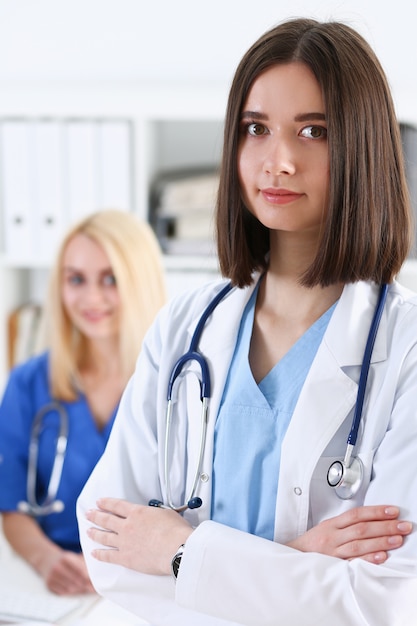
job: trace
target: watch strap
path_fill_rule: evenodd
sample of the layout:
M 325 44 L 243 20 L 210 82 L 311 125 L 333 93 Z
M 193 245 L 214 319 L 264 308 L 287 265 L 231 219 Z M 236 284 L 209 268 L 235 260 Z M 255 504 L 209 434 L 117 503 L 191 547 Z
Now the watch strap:
M 171 562 L 171 569 L 172 575 L 176 581 L 176 579 L 177 579 L 181 562 L 182 557 L 184 550 L 184 544 L 182 544 L 178 549 Z

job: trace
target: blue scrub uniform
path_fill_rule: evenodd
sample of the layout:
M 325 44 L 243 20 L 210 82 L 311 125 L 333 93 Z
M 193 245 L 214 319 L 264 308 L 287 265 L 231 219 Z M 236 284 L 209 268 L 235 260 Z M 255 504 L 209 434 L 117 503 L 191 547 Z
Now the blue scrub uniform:
M 17 511 L 19 501 L 27 501 L 27 480 L 29 441 L 34 418 L 39 409 L 52 401 L 48 384 L 49 354 L 44 353 L 15 368 L 11 373 L 0 407 L 0 511 Z M 98 429 L 85 397 L 81 394 L 75 402 L 61 402 L 68 415 L 69 429 L 68 441 L 62 475 L 57 496 L 66 505 L 63 512 L 38 517 L 37 521 L 47 536 L 54 542 L 65 549 L 80 551 L 78 528 L 76 517 L 76 500 L 92 470 L 105 449 L 118 406 L 116 406 L 109 421 L 103 430 Z M 56 411 L 45 416 L 39 438 L 39 448 L 37 478 L 37 499 L 42 503 L 50 477 L 54 459 L 56 435 L 59 430 L 59 417 Z
M 242 317 L 235 351 L 229 371 L 216 424 L 214 441 L 212 519 L 223 524 L 272 540 L 274 536 L 276 497 L 278 486 L 281 451 L 281 446 L 305 380 L 336 305 L 329 308 L 299 339 L 258 385 L 253 378 L 249 362 L 249 351 L 254 317 L 257 289 L 255 289 Z

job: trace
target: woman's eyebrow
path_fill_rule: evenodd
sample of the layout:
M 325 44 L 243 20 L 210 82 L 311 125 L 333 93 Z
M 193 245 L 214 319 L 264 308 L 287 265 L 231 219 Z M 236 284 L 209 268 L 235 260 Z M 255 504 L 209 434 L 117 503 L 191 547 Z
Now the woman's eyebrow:
M 324 113 L 320 112 L 308 112 L 306 113 L 301 113 L 295 116 L 294 119 L 297 122 L 301 122 L 313 120 L 316 121 L 316 120 L 325 121 L 326 117 Z
M 241 115 L 241 119 L 248 118 L 250 118 L 260 120 L 267 120 L 269 119 L 267 115 L 261 112 L 257 111 L 253 111 L 247 110 L 249 111 L 243 111 Z
M 326 117 L 324 113 L 320 112 L 308 112 L 295 115 L 294 121 L 298 122 L 311 121 L 309 120 L 320 121 L 325 121 Z M 254 111 L 248 110 L 241 113 L 241 119 L 250 118 L 256 120 L 262 120 L 264 121 L 269 119 L 268 115 L 258 111 Z

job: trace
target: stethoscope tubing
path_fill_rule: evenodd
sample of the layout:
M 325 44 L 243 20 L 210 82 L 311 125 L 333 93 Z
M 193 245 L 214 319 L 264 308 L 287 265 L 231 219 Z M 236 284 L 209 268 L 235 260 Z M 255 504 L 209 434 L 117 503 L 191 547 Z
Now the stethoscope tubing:
M 29 447 L 27 482 L 27 501 L 22 501 L 18 503 L 18 510 L 34 516 L 42 516 L 56 512 L 60 512 L 64 509 L 64 505 L 62 501 L 56 499 L 62 475 L 68 439 L 69 425 L 68 415 L 66 410 L 60 402 L 54 400 L 41 408 L 36 414 L 33 421 Z M 38 502 L 36 496 L 36 489 L 40 433 L 44 419 L 47 413 L 57 412 L 59 417 L 59 428 L 56 441 L 54 460 L 48 485 L 45 498 L 42 503 Z
M 353 447 L 356 445 L 363 409 L 365 395 L 372 354 L 381 318 L 384 308 L 386 300 L 388 288 L 388 284 L 383 284 L 380 288 L 378 301 L 369 331 L 364 353 L 359 381 L 357 397 L 354 416 L 351 429 L 347 440 L 347 444 Z
M 188 508 L 198 508 L 202 504 L 201 499 L 196 496 L 202 465 L 207 435 L 207 429 L 209 402 L 211 395 L 211 381 L 209 368 L 206 358 L 197 350 L 206 322 L 219 303 L 232 290 L 233 286 L 229 281 L 216 295 L 205 309 L 198 322 L 191 339 L 189 350 L 177 360 L 172 369 L 169 379 L 167 391 L 166 427 L 164 453 L 164 471 L 167 499 L 167 505 L 158 500 L 150 500 L 149 505 L 173 509 L 178 512 L 182 512 Z M 199 453 L 193 483 L 189 494 L 184 504 L 178 505 L 174 504 L 171 493 L 170 474 L 170 450 L 171 432 L 173 417 L 173 393 L 174 385 L 186 365 L 191 362 L 198 363 L 201 374 L 200 382 L 201 418 Z
M 198 351 L 198 345 L 207 320 L 213 312 L 221 300 L 230 292 L 233 287 L 232 283 L 228 282 L 218 293 L 209 304 L 201 316 L 192 336 L 189 349 L 186 353 L 179 358 L 172 369 L 168 384 L 167 395 L 168 403 L 172 398 L 173 387 L 176 380 L 181 373 L 185 365 L 191 361 L 197 361 L 200 366 L 201 371 L 200 392 L 200 399 L 211 397 L 211 381 L 209 369 L 206 358 Z

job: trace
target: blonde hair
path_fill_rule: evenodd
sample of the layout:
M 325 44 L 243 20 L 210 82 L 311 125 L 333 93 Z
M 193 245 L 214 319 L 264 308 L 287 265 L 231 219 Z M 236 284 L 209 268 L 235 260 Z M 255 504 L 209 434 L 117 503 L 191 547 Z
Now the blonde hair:
M 102 247 L 108 257 L 115 277 L 121 303 L 119 345 L 119 354 L 122 365 L 122 373 L 126 383 L 133 372 L 136 360 L 145 334 L 158 311 L 166 300 L 166 290 L 161 251 L 156 238 L 151 228 L 147 223 L 136 218 L 132 213 L 116 210 L 103 210 L 88 216 L 73 226 L 65 236 L 60 246 L 55 263 L 50 274 L 48 296 L 45 311 L 46 342 L 50 352 L 50 381 L 52 396 L 58 399 L 70 401 L 74 400 L 82 388 L 80 368 L 85 358 L 86 343 L 85 338 L 72 324 L 64 308 L 61 296 L 63 255 L 69 242 L 78 234 L 86 235 Z

